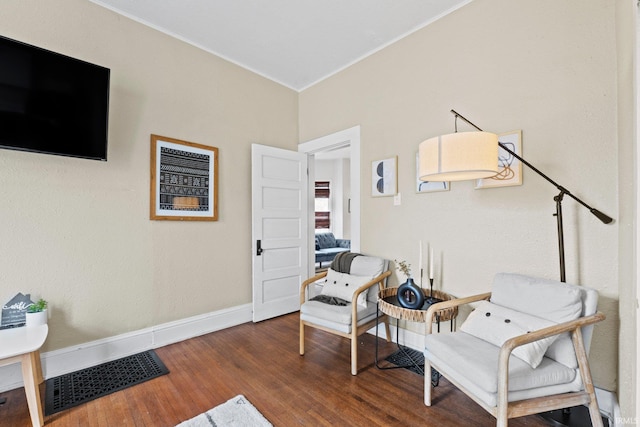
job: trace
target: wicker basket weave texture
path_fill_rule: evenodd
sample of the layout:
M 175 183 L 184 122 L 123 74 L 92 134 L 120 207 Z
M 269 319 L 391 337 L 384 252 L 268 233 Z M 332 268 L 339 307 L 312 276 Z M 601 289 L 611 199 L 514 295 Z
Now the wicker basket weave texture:
M 394 318 L 418 322 L 425 322 L 427 310 L 407 309 L 384 300 L 387 298 L 392 297 L 397 295 L 397 287 L 383 289 L 379 294 L 378 299 L 378 307 L 381 312 Z M 434 322 L 443 321 L 449 321 L 457 317 L 458 311 L 456 307 L 439 310 L 434 317 Z M 442 291 L 434 290 L 433 297 L 444 301 L 453 299 L 450 295 Z M 423 289 L 424 297 L 429 297 L 429 291 Z

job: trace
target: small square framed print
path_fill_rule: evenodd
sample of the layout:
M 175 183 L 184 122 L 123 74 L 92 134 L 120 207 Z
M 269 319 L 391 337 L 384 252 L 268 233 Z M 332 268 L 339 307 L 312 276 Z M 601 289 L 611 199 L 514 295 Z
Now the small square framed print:
M 376 197 L 393 196 L 397 194 L 397 157 L 393 157 L 387 159 L 372 161 L 372 196 Z

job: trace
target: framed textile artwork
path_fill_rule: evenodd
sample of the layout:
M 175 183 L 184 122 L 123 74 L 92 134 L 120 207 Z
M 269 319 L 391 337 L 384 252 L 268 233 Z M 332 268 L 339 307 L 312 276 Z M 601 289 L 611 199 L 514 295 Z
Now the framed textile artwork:
M 156 135 L 151 135 L 151 158 L 150 219 L 159 220 L 217 221 L 218 217 L 218 148 Z

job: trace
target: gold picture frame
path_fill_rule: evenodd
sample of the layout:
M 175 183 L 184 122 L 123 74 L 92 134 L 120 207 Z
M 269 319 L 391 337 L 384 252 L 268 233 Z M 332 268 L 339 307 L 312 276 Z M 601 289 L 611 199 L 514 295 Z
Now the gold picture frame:
M 218 148 L 152 134 L 151 138 L 150 187 L 150 220 L 207 221 L 218 221 Z

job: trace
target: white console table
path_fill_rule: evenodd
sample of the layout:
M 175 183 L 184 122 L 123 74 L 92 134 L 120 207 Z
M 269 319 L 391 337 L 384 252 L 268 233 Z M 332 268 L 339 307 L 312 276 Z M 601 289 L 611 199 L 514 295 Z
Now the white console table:
M 21 362 L 23 380 L 30 414 L 33 426 L 41 427 L 44 424 L 42 406 L 40 396 L 39 385 L 43 380 L 40 357 L 39 351 L 46 339 L 48 334 L 48 325 L 42 325 L 33 327 L 20 327 L 0 330 L 0 366 Z

